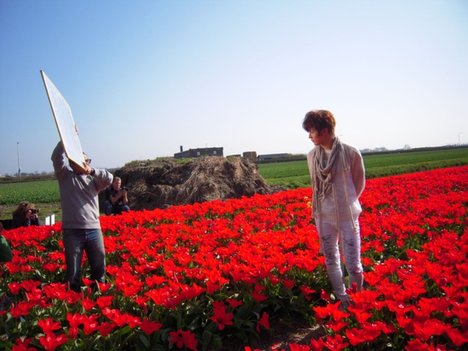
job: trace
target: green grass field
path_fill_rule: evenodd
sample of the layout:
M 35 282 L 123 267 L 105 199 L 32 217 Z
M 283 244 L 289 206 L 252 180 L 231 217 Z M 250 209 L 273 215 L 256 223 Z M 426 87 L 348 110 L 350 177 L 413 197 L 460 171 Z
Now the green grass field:
M 0 219 L 11 219 L 12 213 L 21 201 L 28 201 L 34 203 L 39 210 L 39 215 L 42 222 L 46 216 L 53 214 L 61 218 L 60 207 L 59 203 L 60 199 L 58 184 L 56 180 L 47 179 L 49 180 L 44 180 L 28 181 L 12 183 L 0 183 Z
M 438 168 L 468 164 L 468 148 L 460 148 L 426 151 L 416 151 L 396 153 L 364 155 L 364 161 L 366 169 L 366 177 L 371 178 L 426 170 Z M 56 180 L 38 180 L 34 181 L 11 183 L 0 183 L 0 219 L 6 219 L 11 218 L 11 213 L 20 201 L 26 200 L 35 203 L 40 210 L 41 220 L 46 216 L 52 214 L 56 215 L 57 221 L 61 218 L 58 186 Z M 269 184 L 279 185 L 289 188 L 305 187 L 310 186 L 310 180 L 306 160 L 282 162 L 259 164 L 259 171 Z
M 13 204 L 17 204 L 21 201 L 26 200 L 35 203 L 42 203 L 55 202 L 59 200 L 59 192 L 58 185 L 56 180 L 39 180 L 35 181 L 31 181 L 10 183 L 0 183 L 0 205 Z
M 468 148 L 457 148 L 451 149 L 394 153 L 363 155 L 366 171 L 366 178 L 372 178 L 407 173 L 445 167 L 468 164 Z M 271 184 L 279 185 L 291 188 L 310 186 L 310 180 L 306 160 L 299 161 L 282 162 L 259 164 L 259 173 Z

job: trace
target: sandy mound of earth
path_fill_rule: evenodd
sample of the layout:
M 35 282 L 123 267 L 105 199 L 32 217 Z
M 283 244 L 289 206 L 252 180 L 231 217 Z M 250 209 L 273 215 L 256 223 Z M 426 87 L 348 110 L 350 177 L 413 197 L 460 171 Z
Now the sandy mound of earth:
M 210 156 L 187 160 L 165 159 L 153 161 L 133 161 L 115 172 L 115 175 L 122 178 L 122 182 L 129 190 L 129 205 L 134 210 L 161 208 L 165 208 L 172 205 L 189 204 L 219 199 L 239 198 L 243 196 L 250 196 L 256 194 L 266 194 L 281 190 L 276 187 L 269 186 L 258 172 L 256 164 L 244 158 L 238 157 L 227 158 Z

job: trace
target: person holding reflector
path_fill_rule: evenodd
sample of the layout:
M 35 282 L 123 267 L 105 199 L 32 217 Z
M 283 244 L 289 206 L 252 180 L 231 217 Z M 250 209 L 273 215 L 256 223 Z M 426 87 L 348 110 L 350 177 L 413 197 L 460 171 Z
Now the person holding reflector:
M 77 291 L 81 291 L 81 263 L 83 254 L 85 250 L 91 269 L 91 279 L 97 283 L 105 281 L 105 251 L 103 237 L 100 225 L 99 216 L 98 194 L 112 183 L 113 175 L 104 169 L 95 169 L 90 166 L 91 160 L 82 150 L 81 145 L 70 107 L 59 91 L 45 73 L 41 71 L 42 77 L 56 124 L 61 140 L 54 149 L 51 157 L 59 186 L 62 211 L 62 222 L 63 240 L 67 270 L 66 276 L 70 289 Z
M 68 159 L 65 154 L 62 142 L 59 142 L 53 152 L 51 157 L 59 186 L 62 211 L 62 220 L 63 240 L 67 270 L 66 275 L 70 288 L 75 291 L 81 291 L 81 259 L 85 250 L 91 269 L 91 279 L 98 283 L 105 281 L 105 251 L 102 233 L 99 220 L 98 194 L 112 183 L 113 177 L 111 173 L 103 169 L 95 169 L 90 167 L 90 160 L 85 154 L 85 165 L 84 169 Z

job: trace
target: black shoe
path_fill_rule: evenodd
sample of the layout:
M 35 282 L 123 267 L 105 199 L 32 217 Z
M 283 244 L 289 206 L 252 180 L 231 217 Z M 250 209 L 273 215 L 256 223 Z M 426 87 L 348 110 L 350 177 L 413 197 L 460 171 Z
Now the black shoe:
M 8 309 L 12 303 L 13 301 L 6 295 L 4 295 L 0 297 L 0 311 L 4 311 Z

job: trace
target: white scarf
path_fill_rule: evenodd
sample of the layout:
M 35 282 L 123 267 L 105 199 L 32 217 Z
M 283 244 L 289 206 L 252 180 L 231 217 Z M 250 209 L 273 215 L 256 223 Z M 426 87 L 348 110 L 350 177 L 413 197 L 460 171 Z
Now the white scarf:
M 330 192 L 332 187 L 333 173 L 332 171 L 338 159 L 343 151 L 343 146 L 339 139 L 336 136 L 335 138 L 330 155 L 325 165 L 326 155 L 325 151 L 320 145 L 314 155 L 313 163 L 314 171 L 314 177 L 313 208 L 314 212 L 318 210 L 318 203 L 324 199 Z

